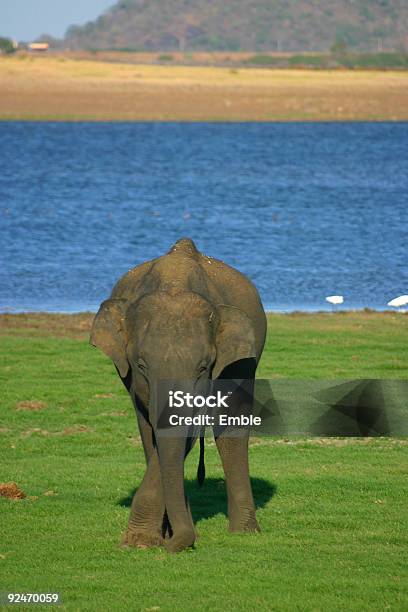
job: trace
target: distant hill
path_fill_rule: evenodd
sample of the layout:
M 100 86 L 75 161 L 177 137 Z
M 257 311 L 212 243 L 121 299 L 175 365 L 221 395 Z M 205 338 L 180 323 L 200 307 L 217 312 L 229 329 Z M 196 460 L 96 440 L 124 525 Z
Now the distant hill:
M 399 49 L 408 49 L 408 0 L 119 0 L 114 6 L 94 21 L 82 26 L 72 26 L 67 30 L 65 42 L 73 49 L 119 49 L 157 51 L 229 50 L 272 51 L 325 51 L 331 48 L 335 42 L 355 51 L 371 51 Z

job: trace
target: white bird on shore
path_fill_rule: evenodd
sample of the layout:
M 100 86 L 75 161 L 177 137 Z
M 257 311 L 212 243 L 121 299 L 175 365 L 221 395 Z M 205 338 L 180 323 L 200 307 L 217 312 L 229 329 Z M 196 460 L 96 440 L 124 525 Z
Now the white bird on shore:
M 330 304 L 336 305 L 343 304 L 344 302 L 344 297 L 340 295 L 333 295 L 325 298 L 327 302 L 332 303 Z
M 408 304 L 408 295 L 402 295 L 389 301 L 387 305 L 390 306 L 394 307 L 399 308 Z M 400 312 L 404 312 L 401 308 Z

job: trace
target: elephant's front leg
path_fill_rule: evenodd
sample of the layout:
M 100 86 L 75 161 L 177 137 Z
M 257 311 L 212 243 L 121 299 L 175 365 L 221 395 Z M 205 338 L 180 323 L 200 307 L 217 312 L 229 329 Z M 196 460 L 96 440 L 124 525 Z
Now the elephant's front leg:
M 228 502 L 229 530 L 232 532 L 259 532 L 260 530 L 255 514 L 255 508 L 250 481 L 248 459 L 248 444 L 249 432 L 242 432 L 237 436 L 228 437 L 228 432 L 226 431 L 216 438 L 216 444 L 221 458 L 226 479 Z
M 160 472 L 157 453 L 150 458 L 145 475 L 141 484 L 133 497 L 127 531 L 125 532 L 122 543 L 123 545 L 134 546 L 141 548 L 153 547 L 162 545 L 164 541 L 163 537 L 164 505 Z
M 152 428 L 141 413 L 137 411 L 139 426 L 147 463 L 147 469 L 141 484 L 133 497 L 128 526 L 121 544 L 143 548 L 163 545 L 164 514 L 165 510 L 160 469 L 157 450 L 154 446 Z

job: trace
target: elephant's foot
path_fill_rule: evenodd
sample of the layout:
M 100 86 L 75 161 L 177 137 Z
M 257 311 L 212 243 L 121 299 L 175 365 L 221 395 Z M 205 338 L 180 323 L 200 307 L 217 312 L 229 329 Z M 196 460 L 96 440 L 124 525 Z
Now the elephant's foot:
M 246 519 L 230 521 L 229 528 L 230 533 L 257 533 L 261 532 L 260 527 L 255 517 L 255 516 Z
M 193 546 L 196 539 L 196 535 L 195 532 L 189 529 L 185 529 L 187 530 L 179 531 L 173 535 L 170 539 L 165 539 L 164 545 L 167 551 L 173 553 L 181 552 L 182 551 Z
M 162 546 L 164 542 L 163 538 L 160 534 L 143 531 L 134 531 L 130 529 L 127 529 L 123 536 L 121 543 L 121 547 L 135 547 L 140 549 L 144 549 L 149 548 Z

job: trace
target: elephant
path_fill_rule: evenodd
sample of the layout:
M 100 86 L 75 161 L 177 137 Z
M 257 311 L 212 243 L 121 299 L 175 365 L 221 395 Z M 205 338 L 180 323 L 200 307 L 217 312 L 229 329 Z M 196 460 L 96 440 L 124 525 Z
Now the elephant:
M 128 525 L 122 540 L 122 545 L 143 548 L 163 546 L 170 552 L 177 552 L 193 546 L 197 536 L 190 509 L 184 490 L 184 460 L 198 437 L 176 438 L 158 436 L 152 416 L 157 407 L 157 382 L 161 380 L 190 380 L 195 393 L 204 391 L 209 382 L 219 379 L 244 379 L 252 381 L 263 350 L 266 333 L 266 318 L 258 292 L 249 279 L 237 270 L 221 261 L 200 253 L 190 238 L 180 238 L 165 255 L 138 265 L 127 273 L 116 283 L 109 298 L 102 303 L 93 321 L 90 342 L 111 359 L 134 404 L 147 466 L 143 479 L 133 498 Z M 259 532 L 249 475 L 248 454 L 249 430 L 238 436 L 229 435 L 227 428 L 214 433 L 225 476 L 227 490 L 229 528 L 231 532 Z M 204 440 L 201 436 L 199 478 L 203 480 L 204 466 L 203 456 Z

